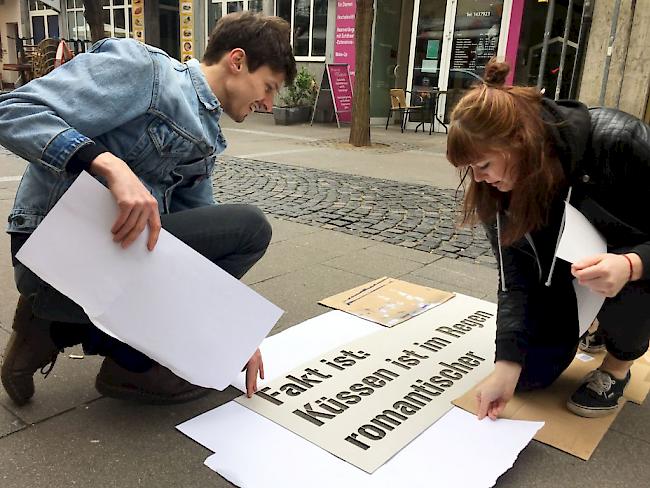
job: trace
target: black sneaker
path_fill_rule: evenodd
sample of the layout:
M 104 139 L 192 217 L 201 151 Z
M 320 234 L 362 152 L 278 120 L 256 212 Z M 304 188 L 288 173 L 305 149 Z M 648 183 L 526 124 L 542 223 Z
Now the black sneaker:
M 596 369 L 586 376 L 582 384 L 571 397 L 567 403 L 567 408 L 572 412 L 579 416 L 592 418 L 606 416 L 613 413 L 618 409 L 623 396 L 623 392 L 632 375 L 628 372 L 624 380 L 619 380 L 612 376 L 610 373 Z
M 586 332 L 580 339 L 578 347 L 581 351 L 588 353 L 597 353 L 605 350 L 606 348 L 604 336 L 599 328 L 594 332 Z

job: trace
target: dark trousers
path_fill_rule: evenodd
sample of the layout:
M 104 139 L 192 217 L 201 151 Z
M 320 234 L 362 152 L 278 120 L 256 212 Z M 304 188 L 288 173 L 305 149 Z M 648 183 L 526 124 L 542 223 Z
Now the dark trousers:
M 225 204 L 198 208 L 161 216 L 163 228 L 231 275 L 239 279 L 263 256 L 271 240 L 272 229 L 264 214 L 255 206 L 235 204 Z M 14 269 L 18 291 L 35 304 L 34 313 L 41 318 L 51 321 L 51 334 L 54 341 L 61 348 L 82 344 L 87 354 L 99 354 L 111 357 L 122 366 L 133 371 L 145 371 L 153 364 L 149 358 L 127 345 L 109 336 L 93 326 L 81 308 L 71 300 L 50 287 L 18 261 L 14 260 Z M 13 234 L 12 239 L 12 257 L 28 236 Z
M 566 286 L 561 298 L 557 292 L 545 292 L 555 296 L 547 296 L 541 300 L 532 300 L 531 305 L 535 319 L 525 360 L 517 388 L 521 391 L 543 388 L 555 381 L 570 364 L 574 358 L 579 340 L 577 336 L 577 312 L 575 312 L 575 301 L 564 298 L 571 292 Z M 650 281 L 639 281 L 627 284 L 616 297 L 606 299 L 598 317 L 600 330 L 604 337 L 607 350 L 614 358 L 624 361 L 634 360 L 644 355 L 648 348 L 650 337 Z

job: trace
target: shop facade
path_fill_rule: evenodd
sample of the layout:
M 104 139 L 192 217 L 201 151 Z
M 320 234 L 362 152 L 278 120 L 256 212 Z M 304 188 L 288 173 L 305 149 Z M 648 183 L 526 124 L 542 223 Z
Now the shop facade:
M 579 96 L 579 81 L 588 33 L 584 28 L 584 8 L 586 0 L 375 0 L 371 61 L 370 112 L 373 123 L 385 121 L 390 105 L 389 89 L 400 88 L 416 94 L 436 90 L 446 94 L 440 97 L 437 112 L 439 120 L 448 120 L 450 110 L 462 92 L 480 80 L 486 63 L 493 55 L 507 60 L 513 68 L 508 81 L 528 85 L 538 84 L 552 97 L 566 98 Z M 115 37 L 132 37 L 160 47 L 179 60 L 202 56 L 210 32 L 218 19 L 229 13 L 247 10 L 274 14 L 286 19 L 291 25 L 293 50 L 298 63 L 307 67 L 320 82 L 326 64 L 349 59 L 350 69 L 354 70 L 354 42 L 353 21 L 356 0 L 103 0 L 104 21 L 106 32 Z M 5 0 L 5 8 L 10 5 L 17 20 L 0 24 L 2 46 L 5 59 L 11 59 L 12 45 L 6 33 L 9 29 L 36 42 L 45 37 L 90 40 L 90 32 L 83 16 L 83 0 Z M 443 130 L 438 123 L 435 130 Z

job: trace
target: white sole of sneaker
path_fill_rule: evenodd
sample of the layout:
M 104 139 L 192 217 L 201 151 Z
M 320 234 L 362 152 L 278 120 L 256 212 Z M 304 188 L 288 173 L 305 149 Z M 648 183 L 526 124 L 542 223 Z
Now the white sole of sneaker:
M 613 414 L 619 409 L 624 401 L 624 397 L 621 397 L 618 402 L 616 406 L 607 408 L 589 408 L 576 404 L 569 400 L 566 404 L 567 408 L 573 413 L 579 416 L 589 418 L 599 418 L 608 416 Z

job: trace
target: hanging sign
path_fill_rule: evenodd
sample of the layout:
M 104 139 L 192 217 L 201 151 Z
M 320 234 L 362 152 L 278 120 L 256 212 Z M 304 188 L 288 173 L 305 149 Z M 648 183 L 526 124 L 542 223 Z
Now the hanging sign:
M 179 4 L 180 20 L 180 44 L 181 60 L 185 62 L 194 57 L 194 36 L 193 29 L 194 25 L 192 0 L 180 0 Z
M 132 10 L 131 21 L 132 25 L 133 35 L 135 39 L 141 42 L 145 42 L 145 34 L 144 11 L 144 0 L 132 0 Z

